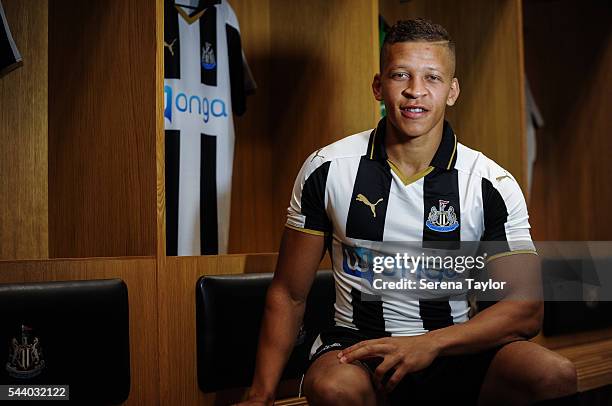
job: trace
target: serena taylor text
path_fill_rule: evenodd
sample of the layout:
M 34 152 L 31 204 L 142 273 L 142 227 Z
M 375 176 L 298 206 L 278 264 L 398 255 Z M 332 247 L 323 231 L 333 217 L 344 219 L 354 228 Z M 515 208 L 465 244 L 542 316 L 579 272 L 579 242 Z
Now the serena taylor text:
M 404 278 L 394 281 L 387 281 L 379 279 L 375 279 L 372 284 L 374 289 L 381 290 L 462 290 L 466 288 L 469 290 L 485 291 L 490 290 L 503 290 L 507 282 L 503 281 L 495 281 L 491 279 L 484 281 L 478 281 L 474 279 L 466 279 L 459 281 L 432 281 L 424 279 L 420 279 L 417 281 Z

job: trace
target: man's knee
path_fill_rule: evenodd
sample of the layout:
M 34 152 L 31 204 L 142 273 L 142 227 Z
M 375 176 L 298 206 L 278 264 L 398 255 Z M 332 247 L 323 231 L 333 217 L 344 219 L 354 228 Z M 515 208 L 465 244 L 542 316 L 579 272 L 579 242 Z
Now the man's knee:
M 539 372 L 531 377 L 530 387 L 534 400 L 541 400 L 561 397 L 573 394 L 577 391 L 577 378 L 576 369 L 573 363 L 564 357 L 559 356 L 547 361 L 545 366 L 538 368 Z
M 364 374 L 359 371 L 338 368 L 332 373 L 328 373 L 313 377 L 306 377 L 304 384 L 304 391 L 309 403 L 312 405 L 361 405 L 369 404 L 373 394 L 373 389 L 369 379 L 364 378 Z
M 577 390 L 577 383 L 576 370 L 572 362 L 556 353 L 530 342 L 517 342 L 506 345 L 498 353 L 491 364 L 481 391 L 482 404 L 499 404 L 499 393 L 504 393 L 503 399 L 508 404 L 527 404 L 548 399 L 554 399 L 574 394 Z

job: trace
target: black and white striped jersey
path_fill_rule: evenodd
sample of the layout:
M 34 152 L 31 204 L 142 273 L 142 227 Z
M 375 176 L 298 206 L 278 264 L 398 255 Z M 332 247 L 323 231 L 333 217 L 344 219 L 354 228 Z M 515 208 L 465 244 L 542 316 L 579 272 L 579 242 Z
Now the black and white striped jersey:
M 239 27 L 235 13 L 226 0 L 165 0 L 164 29 L 164 108 L 165 142 L 167 255 L 192 255 L 226 253 L 229 231 L 231 188 L 234 148 L 234 135 L 233 114 L 243 114 L 246 108 L 246 93 L 254 88 L 254 83 L 244 79 L 250 77 L 241 47 Z
M 375 129 L 352 135 L 316 151 L 307 158 L 296 179 L 288 210 L 286 226 L 303 232 L 329 236 L 336 287 L 335 320 L 337 325 L 366 331 L 374 335 L 415 335 L 469 320 L 466 290 L 452 297 L 439 297 L 435 300 L 416 300 L 397 297 L 377 300 L 362 282 L 363 274 L 356 270 L 355 261 L 360 255 L 359 250 L 373 242 L 408 242 L 453 244 L 465 241 L 499 241 L 504 248 L 488 258 L 515 253 L 535 252 L 530 235 L 527 209 L 521 189 L 512 175 L 486 156 L 459 143 L 450 125 L 445 121 L 441 142 L 429 168 L 406 179 L 387 157 L 383 141 L 386 123 L 384 117 Z

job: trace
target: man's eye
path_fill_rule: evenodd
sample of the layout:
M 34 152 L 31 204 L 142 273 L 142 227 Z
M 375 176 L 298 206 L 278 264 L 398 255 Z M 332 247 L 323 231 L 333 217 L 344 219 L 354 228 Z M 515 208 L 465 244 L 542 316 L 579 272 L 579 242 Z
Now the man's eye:
M 436 81 L 440 81 L 441 78 L 438 76 L 434 75 L 430 75 L 428 76 L 429 80 Z
M 395 72 L 397 73 L 392 73 L 391 76 L 394 79 L 403 79 L 408 77 L 408 74 L 403 72 Z

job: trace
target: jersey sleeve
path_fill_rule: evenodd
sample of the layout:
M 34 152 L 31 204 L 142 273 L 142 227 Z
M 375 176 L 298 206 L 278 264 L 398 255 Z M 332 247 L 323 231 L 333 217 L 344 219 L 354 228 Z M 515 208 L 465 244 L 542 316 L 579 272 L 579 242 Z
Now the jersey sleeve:
M 506 172 L 504 174 L 490 179 L 482 178 L 482 194 L 484 214 L 484 230 L 481 238 L 482 246 L 488 257 L 488 261 L 507 255 L 527 253 L 535 254 L 536 250 L 531 238 L 528 212 L 525 200 L 519 185 L 511 175 Z
M 242 55 L 240 33 L 236 28 L 226 23 L 226 29 L 228 53 L 228 58 L 230 78 L 232 109 L 233 113 L 240 116 L 246 112 L 246 92 L 244 86 L 244 73 Z
M 239 116 L 246 112 L 246 96 L 253 93 L 256 87 L 255 83 L 242 48 L 240 30 L 237 18 L 233 10 L 229 5 L 227 5 L 228 11 L 227 21 L 225 26 L 226 30 L 228 57 L 228 62 L 230 78 L 230 82 L 232 109 L 233 113 Z
M 287 213 L 286 227 L 307 233 L 318 235 L 325 235 L 332 232 L 332 227 L 326 211 L 326 190 L 330 161 L 324 162 L 322 157 L 318 156 L 316 152 L 308 157 L 304 163 L 295 181 Z

